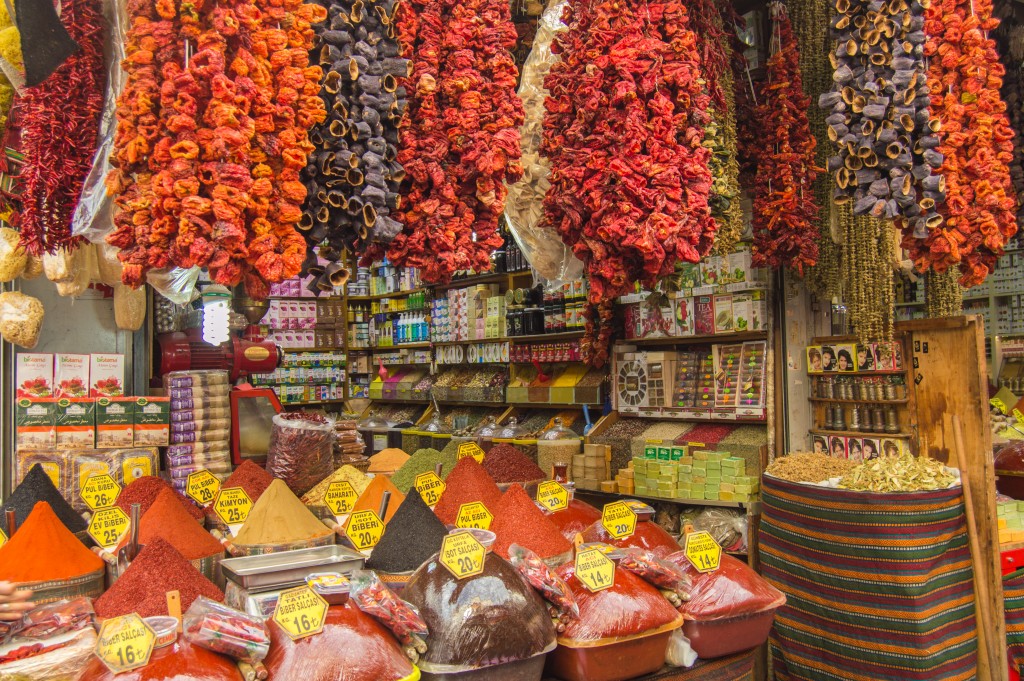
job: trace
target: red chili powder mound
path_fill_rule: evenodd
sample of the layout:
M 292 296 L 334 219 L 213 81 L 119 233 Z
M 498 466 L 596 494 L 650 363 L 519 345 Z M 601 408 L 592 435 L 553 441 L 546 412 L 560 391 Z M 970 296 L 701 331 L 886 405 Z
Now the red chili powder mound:
M 167 615 L 166 592 L 176 590 L 180 592 L 182 612 L 186 611 L 197 597 L 202 595 L 222 603 L 224 599 L 224 593 L 207 579 L 169 543 L 159 538 L 153 538 L 143 549 L 125 572 L 108 591 L 94 601 L 95 613 L 102 618 L 111 618 L 135 612 L 144 617 Z
M 534 502 L 519 484 L 511 486 L 501 498 L 494 512 L 495 518 L 490 528 L 496 535 L 496 539 L 493 550 L 506 559 L 509 557 L 509 546 L 514 543 L 529 549 L 545 559 L 571 551 L 572 545 Z
M 139 537 L 141 544 L 147 545 L 156 537 L 168 542 L 188 560 L 195 560 L 223 553 L 224 548 L 216 539 L 196 523 L 191 522 L 191 518 L 174 496 L 172 490 L 167 489 L 161 492 L 145 514 L 140 519 Z M 126 536 L 122 546 L 128 541 Z
M 177 499 L 194 520 L 201 521 L 204 517 L 204 512 L 192 501 L 172 488 L 170 484 L 161 478 L 154 476 L 144 476 L 128 484 L 121 492 L 114 504 L 130 515 L 132 503 L 140 503 L 140 513 L 145 514 L 153 503 L 160 492 L 164 490 L 171 490 Z
M 502 495 L 494 481 L 473 457 L 467 456 L 460 460 L 446 479 L 446 488 L 434 510 L 439 519 L 446 524 L 454 524 L 457 518 L 460 506 L 472 502 L 481 502 L 493 514 Z
M 548 517 L 568 541 L 573 541 L 577 533 L 581 533 L 602 517 L 602 512 L 589 504 L 578 499 L 573 499 L 566 509 L 549 514 Z
M 546 477 L 538 465 L 517 448 L 509 444 L 503 443 L 494 446 L 487 451 L 482 465 L 491 477 L 498 483 L 524 482 L 542 480 Z
M 242 487 L 253 503 L 257 501 L 274 479 L 266 470 L 250 460 L 246 460 L 222 483 L 222 488 Z
M 67 579 L 79 577 L 103 569 L 103 561 L 95 554 L 85 547 L 79 539 L 69 531 L 47 503 L 39 501 L 11 539 L 0 548 L 0 580 L 18 583 Z

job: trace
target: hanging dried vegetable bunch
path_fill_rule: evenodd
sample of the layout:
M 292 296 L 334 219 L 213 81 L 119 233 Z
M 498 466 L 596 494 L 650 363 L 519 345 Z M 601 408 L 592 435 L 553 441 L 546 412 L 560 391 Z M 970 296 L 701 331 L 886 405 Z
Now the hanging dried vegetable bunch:
M 0 3 L 0 57 L 20 73 L 24 67 L 20 41 L 20 34 L 7 10 L 6 3 Z M 0 72 L 0 139 L 6 132 L 15 96 L 15 89 L 6 72 Z
M 803 91 L 800 77 L 798 49 L 789 19 L 782 3 L 770 3 L 773 29 L 772 52 L 767 65 L 767 74 L 757 112 L 758 118 L 766 127 L 764 150 L 760 158 L 755 178 L 753 216 L 754 243 L 752 251 L 754 266 L 789 267 L 802 274 L 805 267 L 815 265 L 818 253 L 818 209 L 813 190 L 813 183 L 818 171 L 814 161 L 815 139 L 810 133 L 807 115 L 809 100 Z
M 999 62 L 994 40 L 986 34 L 998 27 L 999 21 L 993 17 L 991 0 L 938 0 L 928 7 L 924 31 L 929 36 L 924 51 L 929 58 L 929 82 L 937 93 L 932 102 L 932 112 L 941 124 L 940 142 L 936 151 L 944 156 L 940 169 L 946 180 L 947 200 L 941 211 L 945 222 L 925 232 L 905 230 L 902 244 L 921 273 L 931 268 L 940 273 L 959 263 L 961 286 L 970 287 L 979 284 L 988 276 L 1007 242 L 1017 232 L 1016 213 L 1017 207 L 1008 166 L 1013 160 L 1013 136 L 1000 93 L 1004 68 Z
M 925 274 L 925 296 L 927 316 L 931 318 L 950 317 L 962 315 L 963 290 L 958 281 L 960 274 L 958 267 L 952 266 L 941 273 L 930 271 Z
M 942 222 L 935 206 L 944 199 L 944 179 L 935 173 L 943 158 L 936 150 L 938 123 L 931 118 L 929 89 L 922 57 L 924 11 L 920 0 L 834 0 L 837 13 L 833 22 L 834 51 L 831 56 L 835 69 L 833 90 L 821 96 L 818 104 L 828 111 L 829 136 L 838 150 L 829 160 L 827 169 L 835 175 L 835 200 L 840 203 L 853 199 L 853 214 L 906 219 L 908 228 L 923 233 Z
M 127 8 L 132 18 L 123 66 L 129 77 L 118 101 L 119 123 L 107 186 L 119 209 L 108 242 L 120 249 L 124 284 L 139 287 L 150 268 L 206 266 L 215 282 L 232 286 L 244 281 L 249 296 L 266 298 L 270 284 L 298 275 L 306 253 L 306 241 L 296 229 L 307 192 L 299 175 L 312 148 L 306 131 L 324 119 L 324 106 L 318 95 L 321 69 L 309 64 L 309 51 L 315 36 L 311 25 L 326 19 L 324 8 L 297 0 L 237 0 L 210 5 L 203 2 L 172 3 L 132 0 Z
M 839 269 L 843 287 L 843 299 L 847 306 L 851 329 L 864 343 L 891 339 L 895 300 L 893 278 L 896 259 L 895 253 L 898 234 L 889 221 L 868 216 L 853 216 L 852 203 L 837 206 L 838 233 L 840 241 L 840 256 Z
M 711 248 L 715 227 L 708 204 L 711 182 L 708 150 L 702 146 L 709 97 L 702 88 L 695 36 L 689 26 L 686 8 L 676 0 L 621 3 L 616 0 L 572 0 L 564 16 L 569 28 L 555 39 L 554 51 L 562 56 L 544 81 L 549 92 L 542 153 L 551 161 L 551 188 L 544 201 L 546 217 L 586 266 L 590 285 L 589 302 L 598 309 L 590 309 L 584 346 L 590 362 L 599 365 L 606 361 L 611 332 L 609 323 L 611 301 L 633 290 L 636 281 L 650 288 L 673 271 L 677 261 L 697 262 Z
M 106 78 L 103 53 L 104 37 L 103 19 L 98 0 L 65 0 L 62 6 L 61 22 L 81 48 L 40 85 L 24 89 L 17 101 L 15 113 L 21 128 L 21 148 L 26 157 L 18 178 L 20 213 L 15 219 L 20 227 L 22 245 L 32 254 L 52 253 L 61 248 L 74 248 L 78 242 L 71 234 L 71 218 L 78 203 L 84 181 L 91 167 L 98 141 L 99 120 L 103 107 Z
M 1000 40 L 997 49 L 1006 72 L 1001 93 L 1007 108 L 1007 113 L 1011 128 L 1014 132 L 1013 149 L 1013 160 L 1008 164 L 1012 183 L 1017 202 L 1017 214 L 1018 224 L 1024 217 L 1024 25 L 1003 23 L 1000 27 Z
M 399 38 L 412 65 L 412 74 L 407 81 L 409 111 L 400 124 L 401 141 L 398 160 L 406 170 L 402 204 L 396 218 L 405 226 L 388 248 L 372 243 L 364 261 L 385 255 L 397 266 L 419 267 L 424 282 L 448 282 L 456 271 L 470 269 L 482 271 L 491 268 L 490 254 L 504 242 L 498 231 L 498 220 L 504 210 L 508 184 L 521 177 L 519 128 L 524 121 L 523 105 L 515 93 L 518 72 L 511 54 L 517 40 L 508 2 L 500 0 L 413 0 L 401 6 L 398 16 Z
M 744 185 L 749 184 L 755 172 L 762 141 L 760 125 L 756 118 L 757 92 L 747 60 L 743 53 L 748 47 L 739 39 L 738 32 L 746 28 L 746 22 L 729 0 L 718 0 L 718 6 L 729 43 L 728 54 L 731 73 L 734 104 L 733 108 L 736 127 L 736 152 L 735 157 Z
M 303 174 L 308 194 L 299 227 L 304 232 L 310 249 L 327 239 L 329 260 L 338 261 L 346 248 L 361 256 L 368 242 L 389 244 L 403 227 L 390 214 L 399 207 L 399 186 L 405 172 L 397 159 L 398 125 L 406 105 L 406 90 L 398 81 L 407 77 L 410 62 L 402 57 L 395 18 L 397 6 L 394 0 L 319 0 L 328 10 L 328 21 L 318 27 L 318 48 L 314 52 L 324 72 L 320 93 L 328 109 L 327 119 L 310 132 L 315 149 Z M 313 274 L 324 274 L 311 262 Z

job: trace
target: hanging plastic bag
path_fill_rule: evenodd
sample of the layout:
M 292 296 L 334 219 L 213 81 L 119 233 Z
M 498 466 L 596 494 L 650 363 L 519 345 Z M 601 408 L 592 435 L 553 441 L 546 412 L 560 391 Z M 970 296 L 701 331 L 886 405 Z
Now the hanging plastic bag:
M 54 282 L 69 282 L 73 281 L 80 268 L 84 268 L 85 264 L 82 260 L 81 249 L 74 249 L 70 250 L 61 248 L 54 253 L 47 253 L 42 256 L 43 271 L 49 281 Z
M 43 264 L 41 258 L 35 256 L 29 255 L 24 269 L 20 276 L 25 280 L 30 280 L 38 277 L 43 274 Z
M 26 268 L 29 257 L 26 251 L 19 245 L 20 235 L 16 230 L 4 226 L 0 231 L 0 282 L 10 282 L 22 274 Z
M 274 477 L 282 479 L 295 494 L 300 497 L 333 473 L 333 450 L 335 419 L 315 412 L 290 412 L 274 415 L 265 469 Z
M 376 619 L 390 630 L 402 644 L 408 657 L 415 663 L 419 657 L 427 652 L 427 645 L 425 639 L 429 632 L 426 624 L 415 607 L 401 599 L 381 581 L 375 572 L 367 570 L 359 570 L 352 573 L 350 580 L 350 592 L 352 600 L 359 609 Z
M 65 297 L 78 297 L 87 290 L 92 279 L 93 273 L 97 271 L 95 263 L 95 249 L 92 244 L 86 244 L 76 249 L 74 259 L 75 264 L 74 275 L 70 280 L 66 279 L 55 282 L 58 294 Z
M 45 312 L 43 304 L 37 299 L 19 292 L 5 292 L 0 294 L 0 335 L 5 340 L 26 349 L 31 349 L 36 346 L 43 321 Z
M 512 564 L 535 590 L 553 606 L 552 618 L 558 631 L 564 631 L 566 622 L 579 616 L 579 608 L 567 584 L 535 553 L 524 547 L 514 543 L 509 546 L 509 559 Z
M 250 664 L 261 661 L 268 655 L 270 644 L 270 634 L 268 626 L 262 619 L 246 614 L 202 596 L 193 602 L 183 617 L 184 636 L 193 644 Z
M 145 320 L 147 308 L 147 293 L 144 287 L 135 290 L 118 283 L 114 288 L 114 309 L 116 326 L 120 329 L 134 332 L 140 330 Z
M 116 286 L 121 284 L 121 279 L 123 267 L 117 256 L 119 250 L 115 247 L 104 242 L 95 243 L 98 275 L 98 281 L 108 286 Z

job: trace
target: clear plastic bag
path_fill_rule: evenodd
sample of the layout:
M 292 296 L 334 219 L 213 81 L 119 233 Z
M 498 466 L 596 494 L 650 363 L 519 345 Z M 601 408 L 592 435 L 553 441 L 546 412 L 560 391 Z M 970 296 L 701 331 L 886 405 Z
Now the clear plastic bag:
M 593 506 L 577 499 L 572 499 L 566 509 L 550 513 L 549 518 L 569 541 L 574 541 L 576 535 L 584 531 L 594 523 L 599 521 L 602 516 L 601 511 Z
M 262 661 L 269 651 L 270 643 L 269 629 L 263 620 L 246 614 L 205 597 L 198 597 L 185 613 L 183 623 L 185 637 L 193 644 L 244 662 L 253 663 Z
M 52 282 L 69 282 L 74 280 L 81 268 L 85 268 L 87 264 L 82 262 L 82 249 L 60 249 L 51 254 L 47 253 L 42 256 L 43 271 L 48 280 Z
M 704 508 L 692 521 L 692 525 L 695 531 L 708 531 L 719 545 L 725 550 L 740 551 L 745 550 L 748 527 L 746 518 L 743 514 L 733 509 L 717 508 Z
M 668 560 L 682 568 L 689 576 L 692 582 L 689 601 L 680 608 L 685 618 L 693 620 L 704 621 L 751 615 L 780 607 L 786 600 L 785 595 L 760 576 L 745 563 L 727 554 L 722 554 L 719 568 L 713 572 L 701 573 L 694 568 L 682 551 L 669 556 Z
M 509 548 L 509 558 L 511 563 L 523 576 L 529 584 L 541 594 L 554 608 L 553 618 L 564 624 L 569 618 L 575 618 L 579 616 L 579 608 L 568 586 L 537 554 L 524 547 L 513 543 Z
M 266 470 L 273 476 L 282 479 L 297 496 L 301 496 L 333 472 L 333 448 L 335 433 L 335 422 L 333 418 L 314 412 L 287 412 L 274 415 L 267 458 Z
M 25 270 L 29 256 L 25 250 L 19 245 L 20 235 L 16 230 L 3 226 L 0 230 L 0 282 L 9 282 L 21 275 Z
M 15 622 L 3 639 L 5 645 L 14 640 L 31 639 L 43 639 L 67 633 L 91 625 L 95 613 L 90 598 L 79 597 L 41 605 L 26 613 L 21 620 Z
M 359 570 L 353 572 L 350 578 L 350 597 L 359 609 L 372 616 L 388 628 L 403 645 L 413 650 L 419 656 L 428 650 L 424 639 L 428 634 L 428 627 L 415 607 L 404 601 L 382 582 L 375 572 L 367 570 Z
M 652 552 L 634 547 L 618 549 L 621 555 L 617 562 L 620 567 L 640 577 L 663 591 L 664 595 L 677 607 L 683 602 L 689 599 L 691 580 L 684 570 L 674 563 L 665 559 L 660 559 Z
M 116 326 L 121 330 L 138 331 L 144 323 L 147 309 L 147 293 L 145 288 L 133 289 L 118 283 L 114 288 L 114 309 Z
M 691 667 L 696 661 L 698 656 L 691 646 L 690 642 L 681 629 L 677 629 L 670 635 L 668 647 L 666 654 L 666 664 L 677 667 Z
M 45 312 L 43 305 L 38 299 L 19 292 L 0 292 L 0 335 L 6 341 L 27 349 L 33 349 L 38 342 L 40 331 L 43 323 Z
M 62 647 L 42 654 L 23 658 L 0 664 L 0 681 L 81 681 L 82 668 L 92 661 L 103 665 L 93 655 L 97 639 L 96 631 L 91 627 L 85 627 L 72 634 Z M 119 677 L 118 681 L 123 681 L 123 677 Z
M 117 255 L 119 251 L 116 247 L 110 245 L 103 242 L 95 244 L 97 261 L 98 277 L 98 281 L 109 286 L 116 286 L 121 284 L 123 267 Z
M 600 520 L 598 520 L 581 533 L 585 542 L 603 542 L 620 548 L 635 547 L 649 550 L 658 557 L 666 557 L 682 548 L 674 537 L 653 521 L 643 520 L 637 522 L 634 534 L 622 539 L 616 539 L 607 533 Z

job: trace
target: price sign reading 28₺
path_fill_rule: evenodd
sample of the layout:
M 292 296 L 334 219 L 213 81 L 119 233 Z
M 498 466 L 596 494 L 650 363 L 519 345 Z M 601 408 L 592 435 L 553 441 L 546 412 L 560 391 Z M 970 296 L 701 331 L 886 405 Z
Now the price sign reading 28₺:
M 148 664 L 156 639 L 155 633 L 138 614 L 131 614 L 105 620 L 100 629 L 94 653 L 115 674 L 139 668 Z
M 478 463 L 482 463 L 486 453 L 475 443 L 469 442 L 460 444 L 457 451 L 457 458 L 461 459 L 471 455 Z
M 440 562 L 457 578 L 461 579 L 483 573 L 486 551 L 482 544 L 469 532 L 456 532 L 446 536 L 443 540 L 439 558 Z
M 301 586 L 281 592 L 272 619 L 294 640 L 321 633 L 328 608 L 327 602 L 320 596 L 307 586 Z
M 684 549 L 686 557 L 696 570 L 702 573 L 712 572 L 718 569 L 720 564 L 722 549 L 709 532 L 705 531 L 691 532 L 686 537 Z
M 130 518 L 118 507 L 113 507 L 101 509 L 94 513 L 87 528 L 87 532 L 102 548 L 109 548 L 118 544 L 130 526 Z
M 599 549 L 588 549 L 577 554 L 575 561 L 575 574 L 578 580 L 591 592 L 596 592 L 609 588 L 614 585 L 615 563 L 610 559 Z
M 246 520 L 253 505 L 252 501 L 243 488 L 239 487 L 222 488 L 218 493 L 213 506 L 214 510 L 220 519 L 230 527 L 242 525 Z
M 113 505 L 121 490 L 120 486 L 109 474 L 91 475 L 81 488 L 81 498 L 91 510 L 96 510 Z
M 414 484 L 417 491 L 426 505 L 433 507 L 437 504 L 446 488 L 445 484 L 435 472 L 431 471 L 416 476 Z
M 562 485 L 555 481 L 546 481 L 539 483 L 537 491 L 537 501 L 545 508 L 550 511 L 559 511 L 568 508 L 569 499 L 568 490 Z
M 186 487 L 186 494 L 202 506 L 206 506 L 213 502 L 220 488 L 220 482 L 214 475 L 207 470 L 203 469 L 190 474 L 187 478 Z
M 471 502 L 460 506 L 456 521 L 456 526 L 462 528 L 471 528 L 489 530 L 491 524 L 493 520 L 493 516 L 488 510 L 482 502 Z
M 616 539 L 621 539 L 629 537 L 635 532 L 637 521 L 637 515 L 626 503 L 621 501 L 611 503 L 604 506 L 602 516 L 602 524 L 609 535 Z
M 346 535 L 358 550 L 365 551 L 373 548 L 379 542 L 384 530 L 385 526 L 377 514 L 371 510 L 362 510 L 351 515 L 345 530 Z
M 325 504 L 336 517 L 350 513 L 356 502 L 359 495 L 350 483 L 346 481 L 339 481 L 330 484 L 324 496 Z

